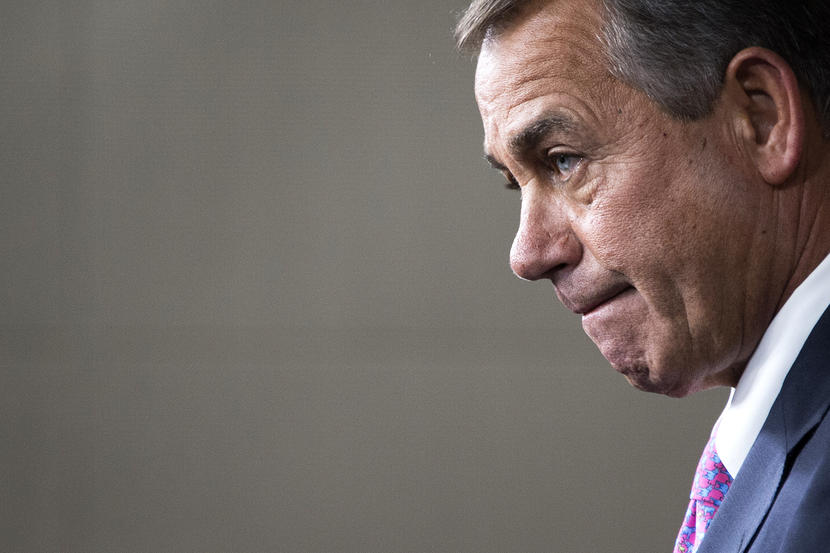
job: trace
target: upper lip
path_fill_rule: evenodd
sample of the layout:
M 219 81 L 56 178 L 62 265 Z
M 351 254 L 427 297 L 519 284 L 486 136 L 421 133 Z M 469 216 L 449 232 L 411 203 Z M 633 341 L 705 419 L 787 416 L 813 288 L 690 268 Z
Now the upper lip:
M 560 299 L 567 308 L 577 314 L 584 315 L 589 313 L 601 305 L 612 299 L 631 287 L 628 283 L 622 282 L 612 286 L 604 288 L 587 296 L 579 301 L 574 301 L 560 293 Z

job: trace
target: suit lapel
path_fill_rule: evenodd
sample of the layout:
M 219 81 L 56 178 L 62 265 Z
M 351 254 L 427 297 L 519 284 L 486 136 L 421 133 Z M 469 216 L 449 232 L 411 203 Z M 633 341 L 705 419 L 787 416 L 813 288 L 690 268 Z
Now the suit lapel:
M 787 447 L 789 452 L 821 421 L 830 406 L 830 308 L 827 309 L 813 330 L 788 375 L 778 399 L 782 405 L 787 438 Z
M 731 486 L 697 553 L 736 553 L 744 551 L 751 543 L 772 504 L 781 483 L 788 454 L 795 446 L 822 418 L 830 405 L 830 376 L 828 372 L 828 358 L 830 354 L 830 309 L 827 309 L 815 326 L 793 365 L 772 408 L 737 477 Z
M 772 503 L 782 477 L 787 452 L 784 419 L 776 401 L 763 428 L 746 458 L 737 478 L 733 482 L 697 553 L 738 553 L 749 543 Z

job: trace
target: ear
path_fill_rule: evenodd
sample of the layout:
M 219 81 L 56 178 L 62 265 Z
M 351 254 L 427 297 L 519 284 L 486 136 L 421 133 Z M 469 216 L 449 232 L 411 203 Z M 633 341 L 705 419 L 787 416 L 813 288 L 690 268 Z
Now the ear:
M 763 48 L 753 47 L 740 51 L 730 62 L 725 74 L 724 91 L 735 118 L 737 138 L 765 181 L 776 186 L 784 184 L 795 171 L 801 159 L 805 133 L 805 119 L 800 89 L 794 73 L 788 63 L 776 53 Z

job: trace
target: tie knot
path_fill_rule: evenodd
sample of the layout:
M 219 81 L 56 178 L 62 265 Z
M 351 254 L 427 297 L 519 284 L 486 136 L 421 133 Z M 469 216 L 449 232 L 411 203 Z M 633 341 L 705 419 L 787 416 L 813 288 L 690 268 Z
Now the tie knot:
M 732 478 L 726 469 L 717 453 L 715 443 L 717 424 L 700 458 L 694 479 L 690 496 L 690 501 L 683 524 L 678 534 L 675 546 L 674 553 L 695 553 L 709 527 L 712 520 L 732 482 Z
M 696 472 L 691 492 L 690 499 L 701 501 L 719 507 L 732 482 L 732 478 L 729 474 L 716 451 L 715 440 L 715 433 L 713 433 L 700 459 Z

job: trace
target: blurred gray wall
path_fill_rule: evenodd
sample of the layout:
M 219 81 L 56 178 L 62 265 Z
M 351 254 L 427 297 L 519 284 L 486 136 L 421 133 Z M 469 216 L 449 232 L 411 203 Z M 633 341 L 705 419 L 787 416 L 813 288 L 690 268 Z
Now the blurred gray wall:
M 676 401 L 635 391 L 609 368 L 545 284 L 528 285 L 513 278 L 505 262 L 520 202 L 481 161 L 481 127 L 472 95 L 473 62 L 453 52 L 451 29 L 465 1 L 390 2 L 372 1 L 111 1 L 6 1 L 0 7 L 0 294 L 0 551 L 625 552 L 669 551 L 681 520 L 696 460 L 726 395 L 722 390 Z

